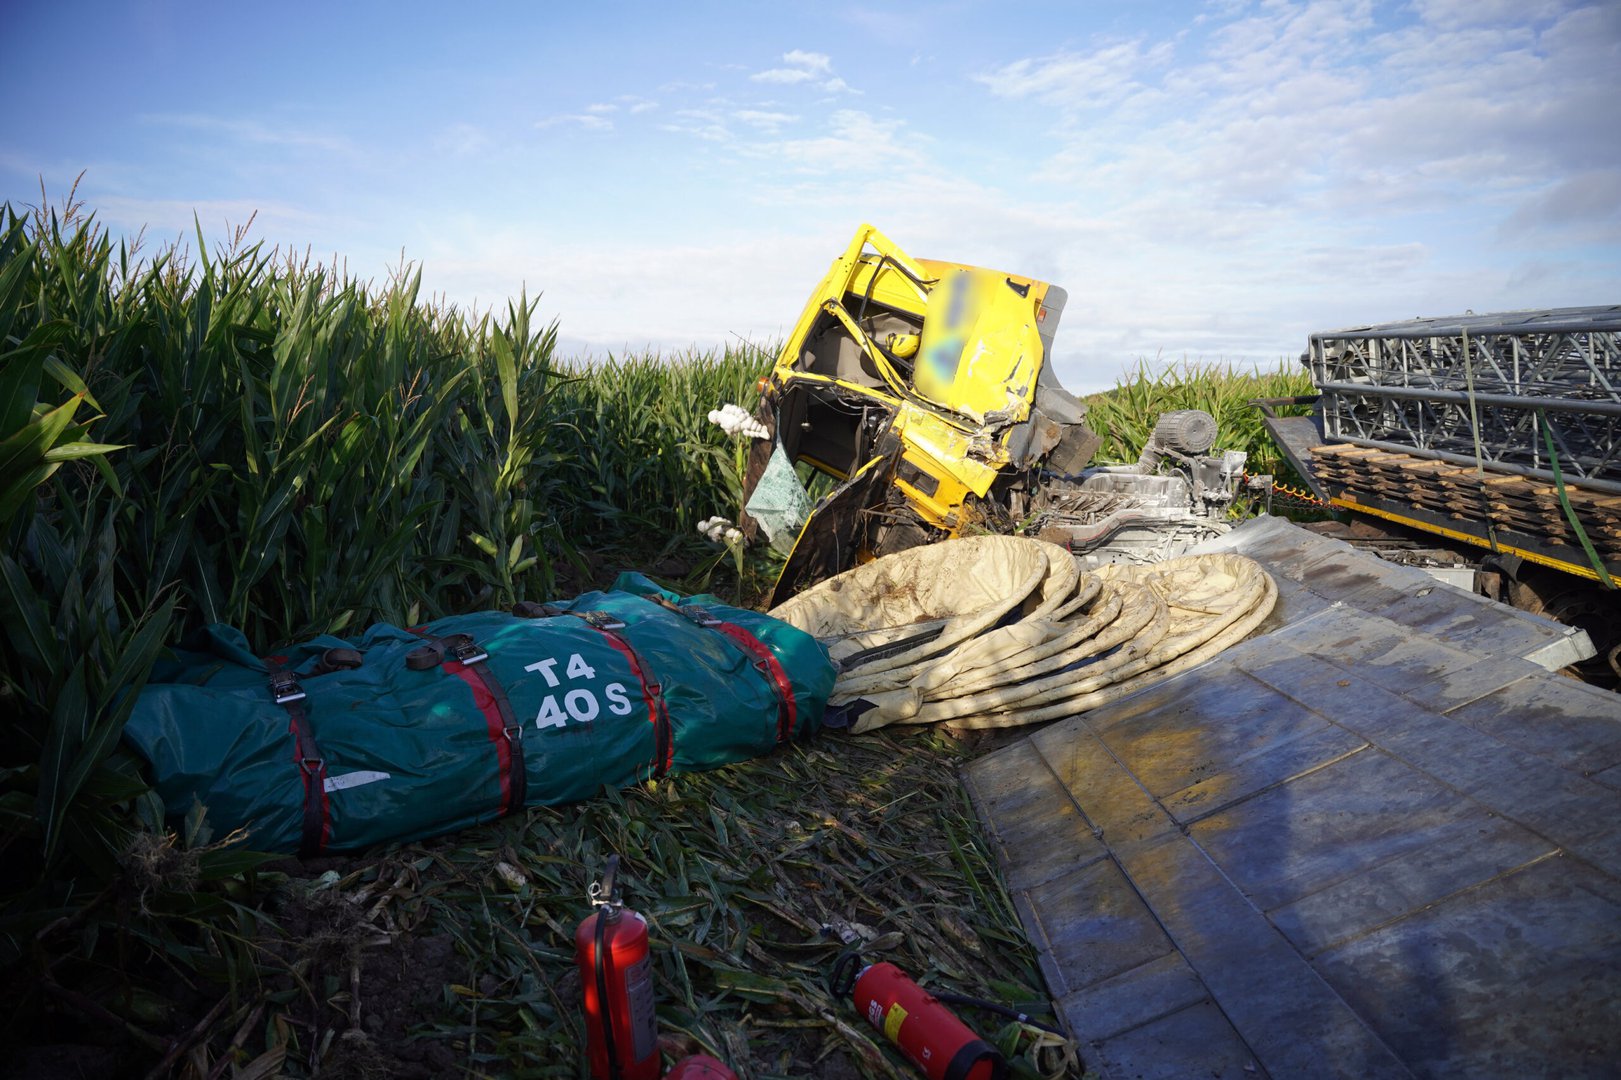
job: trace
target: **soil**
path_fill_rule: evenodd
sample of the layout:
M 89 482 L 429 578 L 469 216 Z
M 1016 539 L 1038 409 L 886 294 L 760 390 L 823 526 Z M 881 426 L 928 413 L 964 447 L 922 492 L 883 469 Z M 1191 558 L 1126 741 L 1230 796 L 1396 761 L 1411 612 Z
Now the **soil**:
M 361 1010 L 361 1028 L 374 1060 L 387 1063 L 386 1075 L 405 1080 L 434 1077 L 454 1070 L 457 1056 L 446 1042 L 431 1039 L 411 1040 L 412 1021 L 439 1002 L 445 986 L 466 982 L 468 962 L 458 954 L 448 933 L 401 940 L 399 947 L 369 952 L 361 967 L 360 983 L 364 991 Z M 358 1078 L 364 1073 L 350 1073 Z
M 849 1080 L 911 1074 L 848 1004 L 827 994 L 826 973 L 847 931 L 907 970 L 965 992 L 1025 1004 L 1041 997 L 1032 956 L 1007 934 L 1012 913 L 983 910 L 973 880 L 991 876 L 988 862 L 966 875 L 945 854 L 966 841 L 944 827 L 963 813 L 955 763 L 1007 743 L 1019 732 L 970 732 L 958 744 L 917 731 L 895 738 L 825 736 L 747 764 L 529 815 L 431 841 L 341 857 L 280 861 L 263 868 L 256 905 L 268 915 L 253 944 L 259 971 L 235 996 L 146 956 L 132 975 L 176 1003 L 166 1020 L 138 1025 L 162 1040 L 155 1050 L 121 1037 L 118 1018 L 91 1019 L 70 1003 L 50 1002 L 28 1045 L 0 1050 L 0 1076 L 117 1080 L 152 1075 L 163 1044 L 180 1046 L 173 1065 L 155 1072 L 188 1080 L 284 1076 L 364 1080 L 515 1076 L 583 1080 L 580 984 L 573 958 L 573 927 L 586 910 L 585 885 L 607 850 L 620 850 L 635 871 L 628 902 L 654 916 L 661 1047 L 668 1061 L 701 1051 L 730 1062 L 744 1080 L 814 1077 Z M 85 984 L 84 993 L 112 1003 L 111 991 Z

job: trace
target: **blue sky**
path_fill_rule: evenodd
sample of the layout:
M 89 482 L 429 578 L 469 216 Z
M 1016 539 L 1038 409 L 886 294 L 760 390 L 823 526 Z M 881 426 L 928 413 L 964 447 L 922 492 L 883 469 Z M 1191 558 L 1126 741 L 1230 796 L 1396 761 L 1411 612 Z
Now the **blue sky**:
M 83 170 L 79 194 L 109 228 L 165 241 L 189 230 L 194 211 L 212 243 L 255 213 L 254 238 L 345 262 L 352 273 L 381 279 L 403 257 L 422 264 L 425 287 L 471 310 L 501 304 L 526 286 L 574 354 L 776 339 L 859 223 L 870 220 L 911 253 L 1047 277 L 1071 293 L 1054 352 L 1060 375 L 1075 390 L 1106 386 L 1138 358 L 1273 363 L 1299 354 L 1310 331 L 1418 316 L 1621 301 L 1621 3 L 1571 0 L 1215 0 L 1209 3 L 894 3 L 352 4 L 48 3 L 7 4 L 8 58 L 0 78 L 12 106 L 0 137 L 0 195 L 17 205 L 57 199 Z

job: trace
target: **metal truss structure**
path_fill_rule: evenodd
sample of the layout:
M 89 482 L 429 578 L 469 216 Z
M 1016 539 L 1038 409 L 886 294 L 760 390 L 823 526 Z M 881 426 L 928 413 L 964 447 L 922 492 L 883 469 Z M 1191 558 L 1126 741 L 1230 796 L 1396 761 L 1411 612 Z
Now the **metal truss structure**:
M 1621 494 L 1621 307 L 1617 305 L 1408 321 L 1311 335 L 1307 363 L 1322 396 L 1319 405 L 1325 438 L 1552 480 L 1556 464 L 1565 480 Z M 1552 437 L 1556 462 L 1548 455 L 1543 425 Z

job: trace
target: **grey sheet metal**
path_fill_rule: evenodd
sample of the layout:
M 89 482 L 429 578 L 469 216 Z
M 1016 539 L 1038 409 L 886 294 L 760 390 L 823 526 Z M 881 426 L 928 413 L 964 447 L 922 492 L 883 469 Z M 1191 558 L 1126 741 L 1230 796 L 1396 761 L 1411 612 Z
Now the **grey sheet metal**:
M 1272 628 L 1200 668 L 1094 712 L 1049 726 L 969 765 L 964 775 L 1059 1007 L 1094 1069 L 1109 1077 L 1615 1075 L 1621 1043 L 1621 698 L 1543 670 L 1558 629 L 1439 585 L 1421 573 L 1381 563 L 1278 522 L 1261 521 L 1224 538 L 1264 561 L 1288 590 Z
M 1499 604 L 1466 590 L 1442 584 L 1420 569 L 1394 564 L 1362 553 L 1343 541 L 1312 533 L 1278 517 L 1260 516 L 1192 549 L 1190 553 L 1232 551 L 1257 559 L 1268 569 L 1279 587 L 1279 604 L 1262 632 L 1275 630 L 1314 612 L 1337 606 L 1368 612 L 1429 635 L 1444 646 L 1482 658 L 1516 657 L 1553 671 L 1595 655 L 1586 632 Z

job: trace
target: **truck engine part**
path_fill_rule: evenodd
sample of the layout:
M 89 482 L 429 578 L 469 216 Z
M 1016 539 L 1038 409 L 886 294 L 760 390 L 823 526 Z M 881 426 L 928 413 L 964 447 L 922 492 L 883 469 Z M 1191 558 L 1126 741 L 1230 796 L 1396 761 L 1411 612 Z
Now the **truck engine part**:
M 1033 500 L 1039 536 L 1065 545 L 1090 567 L 1121 563 L 1150 564 L 1177 556 L 1230 528 L 1227 518 L 1243 481 L 1247 454 L 1233 450 L 1207 455 L 1218 434 L 1215 418 L 1201 410 L 1180 410 L 1161 414 L 1135 465 L 1099 466 L 1043 486 Z

